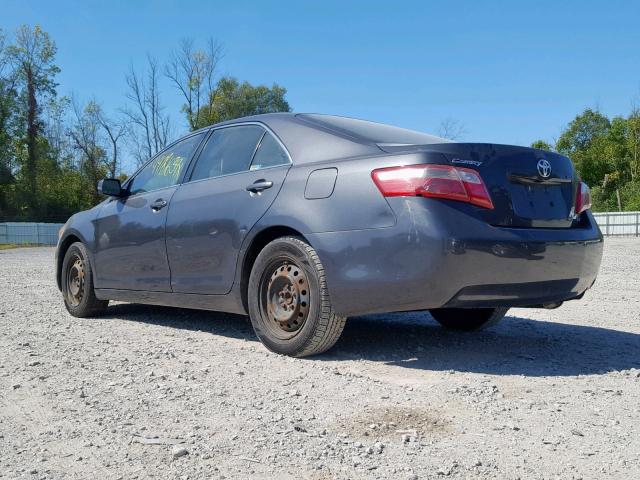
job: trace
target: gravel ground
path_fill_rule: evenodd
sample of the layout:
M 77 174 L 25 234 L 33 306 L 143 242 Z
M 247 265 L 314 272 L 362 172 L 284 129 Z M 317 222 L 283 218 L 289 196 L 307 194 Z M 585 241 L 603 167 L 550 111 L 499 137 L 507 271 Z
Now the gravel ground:
M 127 479 L 146 478 L 276 478 L 280 479 L 413 478 L 640 478 L 640 239 L 607 239 L 601 274 L 594 288 L 579 302 L 571 302 L 556 310 L 512 309 L 507 319 L 491 331 L 468 334 L 445 333 L 426 313 L 377 315 L 349 319 L 342 339 L 330 353 L 314 359 L 292 359 L 269 353 L 257 341 L 246 318 L 241 316 L 126 304 L 114 304 L 103 318 L 77 320 L 66 313 L 52 277 L 53 248 L 35 248 L 0 251 L 0 478 L 66 478 Z

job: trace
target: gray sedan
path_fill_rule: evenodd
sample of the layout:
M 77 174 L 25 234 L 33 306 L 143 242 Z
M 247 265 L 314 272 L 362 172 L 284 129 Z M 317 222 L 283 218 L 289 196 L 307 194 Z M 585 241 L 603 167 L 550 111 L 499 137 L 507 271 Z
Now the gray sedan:
M 299 357 L 325 352 L 337 342 L 348 316 L 379 312 L 426 310 L 447 329 L 474 330 L 496 324 L 512 306 L 557 308 L 564 301 L 581 298 L 596 278 L 602 255 L 602 236 L 590 212 L 590 189 L 579 179 L 569 158 L 554 153 L 530 148 L 480 143 L 455 143 L 431 135 L 367 121 L 327 115 L 286 113 L 252 116 L 216 125 L 189 134 L 152 158 L 122 185 L 115 179 L 104 179 L 97 188 L 108 197 L 93 209 L 73 215 L 61 231 L 56 254 L 55 275 L 69 313 L 79 317 L 99 315 L 112 300 L 222 311 L 249 315 L 257 336 L 272 351 Z

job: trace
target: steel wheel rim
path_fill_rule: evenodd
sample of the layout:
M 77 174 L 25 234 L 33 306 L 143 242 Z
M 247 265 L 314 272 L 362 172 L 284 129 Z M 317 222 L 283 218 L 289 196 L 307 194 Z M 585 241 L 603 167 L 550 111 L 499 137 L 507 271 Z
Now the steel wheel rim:
M 81 302 L 83 298 L 85 289 L 85 277 L 84 262 L 78 255 L 74 255 L 67 272 L 67 280 L 66 284 L 67 288 L 67 301 L 73 306 L 78 306 Z
M 266 269 L 263 278 L 262 298 L 261 302 L 266 325 L 270 332 L 279 339 L 286 340 L 293 338 L 302 330 L 308 317 L 310 300 L 309 284 L 306 273 L 298 264 L 291 259 L 287 258 L 277 260 Z

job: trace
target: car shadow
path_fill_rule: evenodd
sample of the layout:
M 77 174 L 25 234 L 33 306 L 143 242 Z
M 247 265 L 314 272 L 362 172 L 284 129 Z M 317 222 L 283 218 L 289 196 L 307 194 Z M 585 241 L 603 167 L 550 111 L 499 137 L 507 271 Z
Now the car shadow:
M 310 361 L 365 360 L 414 369 L 484 373 L 498 375 L 553 376 L 569 376 L 608 373 L 640 367 L 640 334 L 600 327 L 533 320 L 509 315 L 497 326 L 485 331 L 463 333 L 444 330 L 425 312 L 408 312 L 365 316 L 349 318 L 342 336 L 334 348 L 323 355 L 311 357 Z M 110 307 L 104 317 L 203 332 L 234 338 L 257 341 L 247 317 L 222 313 L 133 304 L 118 304 Z

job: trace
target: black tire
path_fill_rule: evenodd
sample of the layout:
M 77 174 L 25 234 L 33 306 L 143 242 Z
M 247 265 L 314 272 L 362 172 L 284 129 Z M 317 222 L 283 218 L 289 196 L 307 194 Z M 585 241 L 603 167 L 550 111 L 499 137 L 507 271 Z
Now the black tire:
M 496 308 L 448 308 L 434 309 L 430 310 L 431 316 L 444 327 L 451 330 L 464 331 L 472 331 L 481 330 L 495 325 L 503 319 L 509 308 L 505 307 L 500 307 Z
M 325 279 L 323 267 L 314 249 L 300 237 L 281 237 L 266 245 L 257 257 L 251 271 L 248 288 L 248 303 L 250 319 L 255 332 L 262 343 L 271 351 L 295 357 L 303 357 L 323 353 L 334 345 L 343 331 L 346 319 L 336 314 L 331 305 Z
M 87 252 L 85 246 L 80 242 L 75 242 L 70 246 L 65 255 L 62 265 L 61 280 L 61 284 L 65 307 L 71 315 L 82 318 L 96 316 L 103 312 L 109 304 L 108 300 L 100 300 L 96 298 L 93 286 L 93 282 L 92 271 Z

